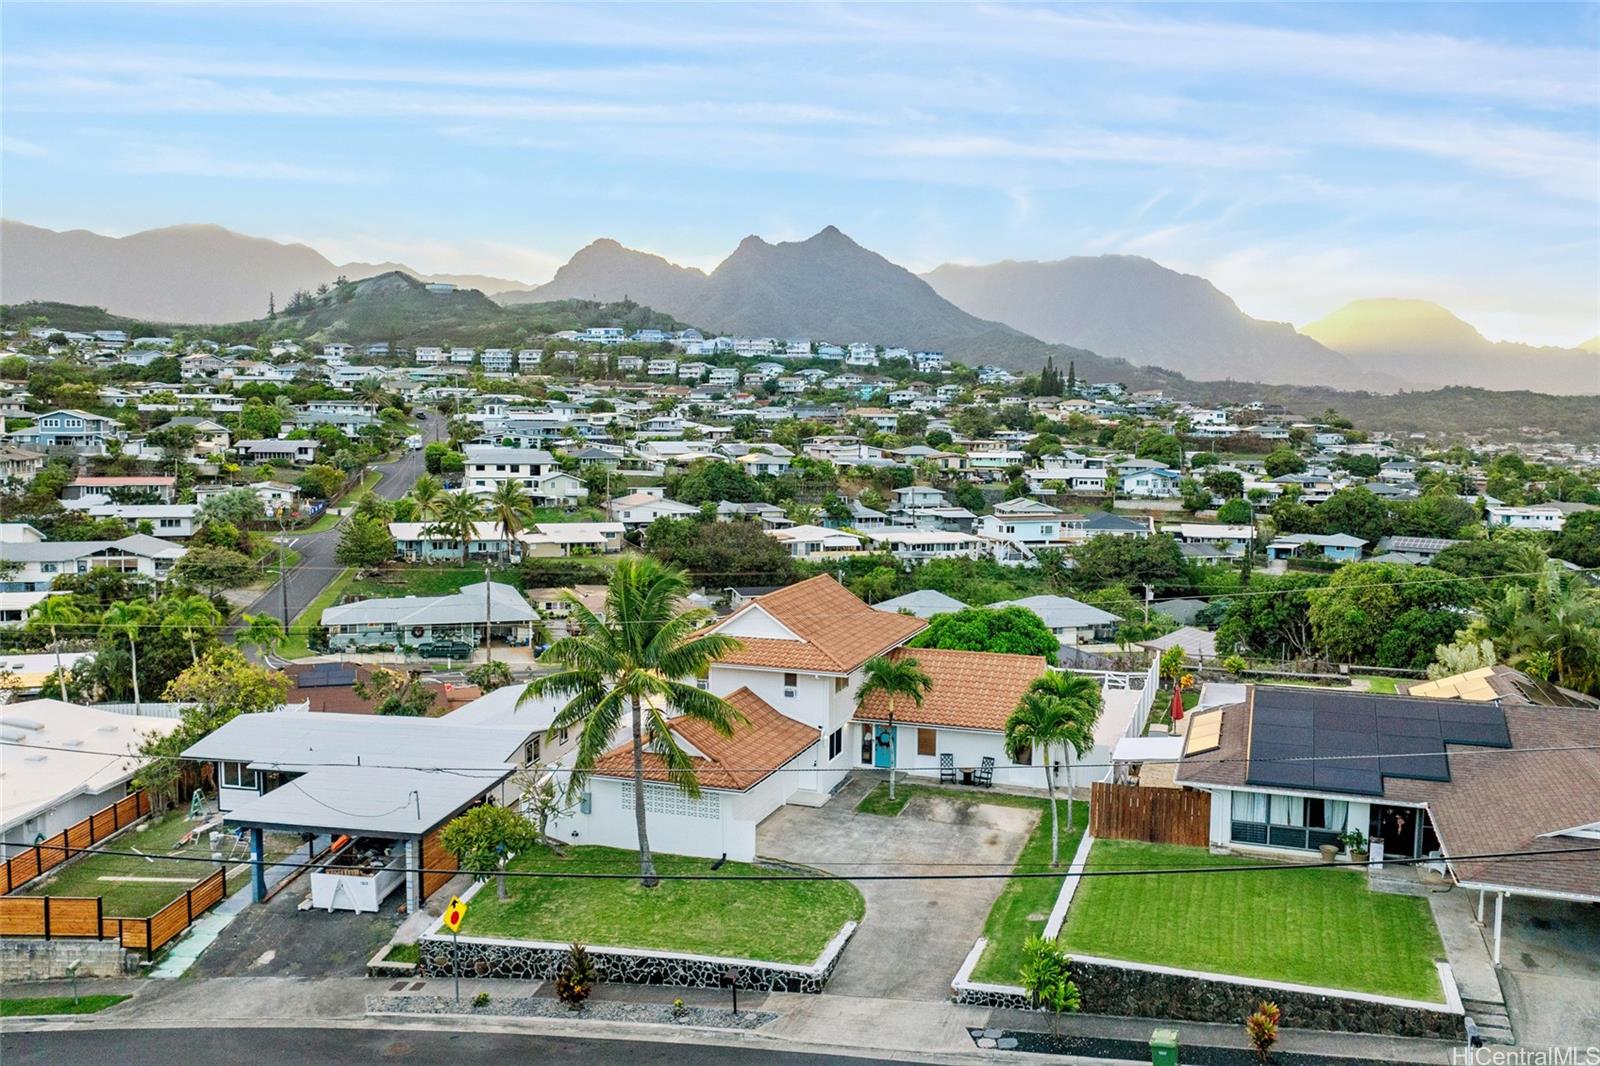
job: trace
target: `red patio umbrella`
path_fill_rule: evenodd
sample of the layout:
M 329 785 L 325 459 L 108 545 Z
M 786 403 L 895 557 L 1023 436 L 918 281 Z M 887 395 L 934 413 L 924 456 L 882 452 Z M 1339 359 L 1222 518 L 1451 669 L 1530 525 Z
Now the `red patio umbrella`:
M 1184 712 L 1183 700 L 1181 687 L 1174 689 L 1172 699 L 1170 711 L 1170 717 L 1172 722 L 1176 723 L 1182 720 Z

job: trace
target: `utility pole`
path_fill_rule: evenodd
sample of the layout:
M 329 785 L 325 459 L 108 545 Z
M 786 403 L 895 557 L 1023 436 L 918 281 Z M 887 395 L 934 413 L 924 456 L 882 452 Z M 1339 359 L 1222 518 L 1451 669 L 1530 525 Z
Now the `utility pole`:
M 280 527 L 280 536 L 278 540 L 278 568 L 284 633 L 287 638 L 290 623 L 288 599 L 287 576 L 285 569 L 285 549 L 284 540 L 286 536 L 285 507 L 280 505 L 277 511 L 278 523 Z
M 485 582 L 485 634 L 484 643 L 486 655 L 486 663 L 492 662 L 491 626 L 492 618 L 491 580 L 489 568 L 485 566 L 483 571 Z
M 1152 586 L 1144 583 L 1143 588 L 1144 593 L 1143 616 L 1143 622 L 1147 627 L 1149 623 L 1150 604 L 1153 598 L 1153 590 Z

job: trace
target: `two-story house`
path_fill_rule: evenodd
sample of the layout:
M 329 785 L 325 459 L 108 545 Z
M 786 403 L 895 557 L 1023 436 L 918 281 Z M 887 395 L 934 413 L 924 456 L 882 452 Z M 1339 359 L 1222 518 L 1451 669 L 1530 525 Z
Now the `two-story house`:
M 485 495 L 494 492 L 501 482 L 515 481 L 531 492 L 543 477 L 558 469 L 552 453 L 537 449 L 491 447 L 467 445 L 465 449 L 465 467 L 464 486 L 474 494 Z
M 58 409 L 39 416 L 32 427 L 10 433 L 8 438 L 12 443 L 28 447 L 59 448 L 70 448 L 83 453 L 104 454 L 108 442 L 125 438 L 125 433 L 114 419 L 75 409 Z

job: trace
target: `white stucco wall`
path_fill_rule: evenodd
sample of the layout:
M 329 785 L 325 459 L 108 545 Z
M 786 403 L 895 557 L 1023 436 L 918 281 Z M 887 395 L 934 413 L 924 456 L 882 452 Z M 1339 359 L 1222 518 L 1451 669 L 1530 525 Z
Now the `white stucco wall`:
M 952 753 L 958 773 L 964 767 L 978 768 L 984 755 L 994 758 L 996 766 L 993 781 L 998 784 L 1044 790 L 1046 786 L 1042 763 L 1036 758 L 1036 765 L 1012 768 L 1000 733 L 908 725 L 896 725 L 896 765 L 899 770 L 937 780 L 939 773 L 939 753 Z M 933 728 L 936 734 L 935 755 L 917 755 L 918 729 Z M 867 722 L 854 730 L 850 752 L 854 765 L 860 765 L 861 729 L 871 730 L 875 727 Z M 1057 787 L 1066 786 L 1065 767 L 1063 763 L 1057 778 Z M 1087 779 L 1081 774 L 1078 784 L 1083 785 Z

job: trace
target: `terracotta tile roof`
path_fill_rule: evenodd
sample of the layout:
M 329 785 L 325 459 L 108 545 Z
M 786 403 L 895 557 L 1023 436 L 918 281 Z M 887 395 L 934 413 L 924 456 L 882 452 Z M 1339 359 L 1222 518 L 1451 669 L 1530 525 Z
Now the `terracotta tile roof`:
M 819 741 L 819 732 L 778 712 L 748 688 L 741 688 L 724 698 L 747 719 L 726 738 L 698 719 L 673 718 L 668 725 L 679 738 L 704 755 L 692 758 L 702 787 L 745 792 Z M 631 744 L 623 743 L 597 759 L 594 774 L 607 777 L 632 778 Z M 660 757 L 646 750 L 644 757 L 644 776 L 649 781 L 666 782 L 670 779 Z
M 905 697 L 895 699 L 895 721 L 899 723 L 1000 731 L 1030 683 L 1048 670 L 1046 660 L 1039 656 L 951 650 L 900 648 L 891 653 L 891 659 L 915 658 L 934 683 L 920 707 Z M 857 720 L 883 721 L 887 718 L 887 698 L 874 692 L 856 713 Z
M 898 646 L 928 625 L 923 619 L 873 610 L 828 575 L 820 575 L 760 597 L 718 625 L 718 629 L 757 605 L 802 639 L 805 644 L 774 638 L 740 638 L 745 646 L 721 658 L 724 663 L 784 669 L 848 673 L 874 657 Z

